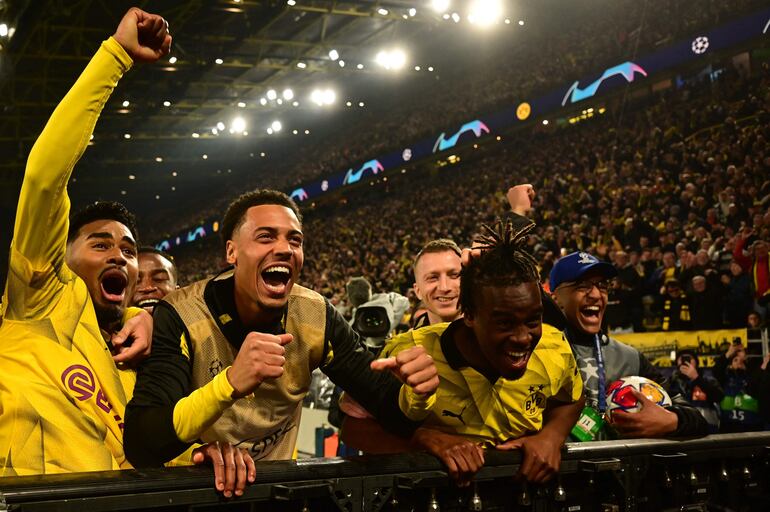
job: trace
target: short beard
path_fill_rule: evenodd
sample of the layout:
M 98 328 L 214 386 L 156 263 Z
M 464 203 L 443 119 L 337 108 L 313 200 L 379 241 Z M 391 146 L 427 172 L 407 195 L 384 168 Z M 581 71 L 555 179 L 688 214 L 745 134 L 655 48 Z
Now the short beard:
M 98 324 L 101 330 L 109 334 L 116 332 L 120 328 L 122 321 L 125 309 L 123 306 L 112 305 L 108 306 L 100 306 L 94 303 L 94 307 Z

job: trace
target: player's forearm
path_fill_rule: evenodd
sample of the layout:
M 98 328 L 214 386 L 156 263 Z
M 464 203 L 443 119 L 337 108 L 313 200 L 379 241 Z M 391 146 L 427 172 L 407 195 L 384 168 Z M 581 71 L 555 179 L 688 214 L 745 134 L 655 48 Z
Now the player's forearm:
M 397 436 L 388 432 L 374 419 L 363 419 L 353 418 L 348 416 L 344 419 L 340 433 L 341 439 L 347 445 L 365 452 L 371 454 L 398 453 L 405 452 L 410 450 L 409 440 Z
M 179 440 L 186 443 L 194 442 L 210 427 L 217 421 L 224 411 L 232 405 L 234 401 L 232 397 L 233 389 L 227 378 L 227 370 L 219 373 L 215 378 L 204 386 L 193 391 L 190 395 L 179 400 L 174 407 L 173 416 L 174 430 Z
M 577 421 L 585 404 L 585 397 L 581 396 L 579 400 L 573 403 L 561 402 L 550 400 L 544 414 L 543 428 L 540 432 L 550 435 L 560 443 L 564 441 Z

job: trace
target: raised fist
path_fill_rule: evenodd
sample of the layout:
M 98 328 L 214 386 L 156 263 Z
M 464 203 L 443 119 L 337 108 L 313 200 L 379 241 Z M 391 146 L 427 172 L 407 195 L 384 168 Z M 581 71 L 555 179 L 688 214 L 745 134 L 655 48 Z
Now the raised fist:
M 521 184 L 512 187 L 508 190 L 506 196 L 512 211 L 519 215 L 526 216 L 532 209 L 532 200 L 534 199 L 535 195 L 534 187 L 530 184 Z
M 285 345 L 292 341 L 293 336 L 289 334 L 274 335 L 255 332 L 250 332 L 246 337 L 232 365 L 227 371 L 227 378 L 234 390 L 232 396 L 234 398 L 240 398 L 251 394 L 264 380 L 278 378 L 283 374 L 285 361 Z
M 172 40 L 167 22 L 161 16 L 148 13 L 134 6 L 125 14 L 117 28 L 113 38 L 118 41 L 135 62 L 154 62 L 169 53 Z

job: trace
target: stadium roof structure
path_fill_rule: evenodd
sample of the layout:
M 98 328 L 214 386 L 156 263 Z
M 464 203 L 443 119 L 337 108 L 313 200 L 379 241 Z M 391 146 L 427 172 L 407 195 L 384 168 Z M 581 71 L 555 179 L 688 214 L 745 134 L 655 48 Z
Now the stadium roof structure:
M 472 61 L 479 50 L 516 37 L 518 23 L 501 24 L 485 36 L 453 21 L 448 13 L 435 12 L 427 0 L 165 0 L 135 2 L 139 7 L 161 14 L 168 20 L 174 41 L 171 58 L 160 64 L 140 66 L 125 77 L 103 111 L 89 149 L 80 164 L 70 188 L 73 200 L 92 199 L 96 189 L 104 199 L 119 199 L 141 214 L 157 203 L 155 197 L 200 198 L 212 193 L 212 180 L 225 173 L 269 171 L 308 144 L 318 144 L 345 123 L 377 116 L 376 112 L 405 97 L 416 102 L 420 92 L 450 68 L 459 69 L 463 61 Z M 11 25 L 11 38 L 0 39 L 0 185 L 3 204 L 14 204 L 26 157 L 47 118 L 103 40 L 112 32 L 131 3 L 111 0 L 0 0 L 0 21 Z M 376 63 L 378 51 L 401 48 L 409 55 L 405 68 L 397 73 Z M 325 89 L 334 90 L 336 103 L 321 107 L 309 99 L 314 89 L 319 102 L 330 99 Z M 282 133 L 267 134 L 279 120 Z M 527 7 L 517 6 L 517 21 Z M 468 2 L 460 2 L 456 8 L 460 12 Z

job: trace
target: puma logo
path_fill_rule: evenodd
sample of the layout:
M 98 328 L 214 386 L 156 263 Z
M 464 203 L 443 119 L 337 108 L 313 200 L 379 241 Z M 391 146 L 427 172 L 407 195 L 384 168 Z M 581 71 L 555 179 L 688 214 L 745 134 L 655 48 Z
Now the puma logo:
M 462 415 L 467 407 L 467 403 L 463 408 L 459 414 L 445 409 L 442 412 L 442 416 L 448 417 L 452 417 L 458 419 L 463 425 L 467 425 L 462 417 Z

